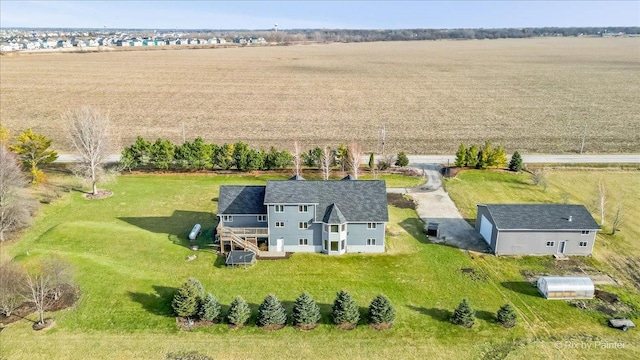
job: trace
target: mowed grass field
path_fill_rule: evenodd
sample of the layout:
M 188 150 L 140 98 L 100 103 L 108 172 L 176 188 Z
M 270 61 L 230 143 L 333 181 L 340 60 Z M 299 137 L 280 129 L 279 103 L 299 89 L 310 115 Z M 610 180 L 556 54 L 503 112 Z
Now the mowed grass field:
M 604 326 L 605 316 L 597 311 L 581 311 L 563 301 L 546 301 L 530 286 L 508 287 L 507 282 L 523 282 L 520 270 L 539 263 L 537 259 L 503 259 L 489 255 L 471 256 L 455 248 L 430 244 L 421 231 L 423 225 L 413 210 L 391 207 L 387 236 L 387 253 L 375 255 L 349 254 L 335 258 L 320 254 L 295 254 L 288 260 L 259 262 L 252 268 L 227 269 L 215 253 L 205 248 L 197 252 L 198 258 L 190 263 L 183 259 L 194 252 L 185 247 L 187 234 L 195 221 L 204 224 L 203 240 L 210 236 L 214 223 L 219 184 L 263 184 L 267 177 L 227 175 L 127 175 L 104 187 L 114 191 L 114 196 L 100 201 L 85 201 L 80 192 L 72 192 L 43 209 L 35 223 L 18 242 L 2 245 L 2 255 L 30 264 L 51 256 L 60 256 L 73 264 L 82 297 L 75 307 L 55 313 L 56 327 L 46 332 L 34 332 L 28 319 L 12 324 L 0 332 L 0 356 L 9 359 L 160 359 L 168 352 L 197 351 L 217 359 L 420 359 L 436 357 L 446 359 L 476 358 L 543 359 L 637 359 L 640 355 L 640 337 L 636 331 L 623 332 Z M 234 296 L 241 295 L 251 304 L 254 314 L 248 327 L 233 331 L 223 324 L 190 332 L 179 331 L 170 308 L 171 295 L 190 275 L 199 278 L 206 288 L 219 298 L 225 312 Z M 268 333 L 254 326 L 257 308 L 266 295 L 274 292 L 291 312 L 293 300 L 303 291 L 309 291 L 320 304 L 323 317 L 318 328 L 308 333 L 289 327 Z M 364 314 L 370 300 L 379 293 L 387 294 L 397 309 L 397 322 L 391 330 L 379 332 L 366 326 L 364 318 L 354 331 L 342 331 L 331 325 L 329 315 L 336 292 L 341 289 L 350 290 Z M 470 330 L 448 324 L 448 317 L 464 296 L 477 311 L 476 325 Z M 506 302 L 513 304 L 521 318 L 515 329 L 503 329 L 492 320 L 494 312 Z M 622 349 L 603 348 L 600 344 L 624 344 Z M 477 276 L 467 276 L 462 268 L 473 268 Z M 592 345 L 590 349 L 581 348 L 582 343 Z
M 245 141 L 254 146 L 290 148 L 295 138 L 306 148 L 359 141 L 366 151 L 380 152 L 380 131 L 386 123 L 387 151 L 404 151 L 410 154 L 433 153 L 453 153 L 460 142 L 480 143 L 488 139 L 504 146 L 510 152 L 566 153 L 578 151 L 585 123 L 587 133 L 585 151 L 595 153 L 640 152 L 640 38 L 536 38 L 482 41 L 456 41 L 390 42 L 191 50 L 115 51 L 99 53 L 21 54 L 0 57 L 0 119 L 3 125 L 15 131 L 30 127 L 53 138 L 56 149 L 68 150 L 60 114 L 82 105 L 91 105 L 109 114 L 114 124 L 114 133 L 121 146 L 129 146 L 138 134 L 149 139 L 163 137 L 182 143 L 183 123 L 187 140 L 201 135 L 206 141 L 219 143 Z

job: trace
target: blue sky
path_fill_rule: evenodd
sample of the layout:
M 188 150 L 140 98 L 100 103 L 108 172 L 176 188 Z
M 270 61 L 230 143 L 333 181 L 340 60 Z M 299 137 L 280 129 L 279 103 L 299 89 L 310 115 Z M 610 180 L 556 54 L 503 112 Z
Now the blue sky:
M 269 29 L 277 22 L 280 29 L 311 28 L 379 29 L 424 28 L 485 28 L 563 26 L 640 26 L 640 0 L 628 1 L 289 1 L 245 1 L 241 2 L 217 1 L 26 1 L 0 0 L 0 27 L 54 27 L 107 28 L 190 29 Z

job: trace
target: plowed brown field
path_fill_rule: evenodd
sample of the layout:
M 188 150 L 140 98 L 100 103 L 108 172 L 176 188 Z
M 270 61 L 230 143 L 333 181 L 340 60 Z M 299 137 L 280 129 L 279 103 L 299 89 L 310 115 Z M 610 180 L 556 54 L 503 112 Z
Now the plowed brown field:
M 360 141 L 366 151 L 379 151 L 379 136 L 382 125 L 386 124 L 388 150 L 412 153 L 453 153 L 461 141 L 476 142 L 490 139 L 512 151 L 553 153 L 573 152 L 579 149 L 583 128 L 587 124 L 586 152 L 640 152 L 640 38 L 535 38 L 519 40 L 396 42 L 189 50 L 117 51 L 95 53 L 23 54 L 0 57 L 0 121 L 14 133 L 28 127 L 52 137 L 56 148 L 66 151 L 65 130 L 60 115 L 76 106 L 90 105 L 109 113 L 121 144 L 128 146 L 137 135 L 152 139 L 162 136 L 181 143 L 183 123 L 187 139 L 199 136 L 212 143 L 245 141 L 254 146 L 291 147 L 294 138 L 307 147 Z

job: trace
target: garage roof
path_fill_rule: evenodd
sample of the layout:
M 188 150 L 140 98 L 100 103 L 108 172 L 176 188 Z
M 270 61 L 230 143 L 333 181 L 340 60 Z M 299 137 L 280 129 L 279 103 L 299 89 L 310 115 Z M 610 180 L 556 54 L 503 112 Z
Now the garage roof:
M 486 207 L 496 228 L 503 230 L 599 230 L 600 226 L 596 222 L 584 205 L 554 204 L 478 204 L 478 207 Z

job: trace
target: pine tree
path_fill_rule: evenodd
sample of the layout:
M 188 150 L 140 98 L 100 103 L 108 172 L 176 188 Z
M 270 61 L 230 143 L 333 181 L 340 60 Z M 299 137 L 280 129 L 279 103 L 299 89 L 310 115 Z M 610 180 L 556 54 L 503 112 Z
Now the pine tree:
M 467 160 L 468 162 L 467 155 L 467 149 L 466 145 L 463 141 L 459 147 L 456 153 L 455 166 L 459 167 L 463 167 L 467 166 Z
M 208 293 L 204 299 L 201 304 L 198 312 L 198 316 L 203 320 L 212 321 L 212 322 L 218 319 L 220 315 L 221 311 L 221 307 L 218 301 L 215 296 L 210 293 Z
M 246 301 L 242 297 L 238 296 L 231 302 L 229 310 L 227 316 L 229 323 L 238 327 L 242 327 L 247 322 L 251 315 L 251 311 Z
M 188 282 L 193 284 L 197 291 L 198 297 L 199 299 L 203 299 L 205 295 L 205 292 L 203 286 L 200 281 L 195 278 L 192 277 L 188 279 Z
M 374 154 L 372 153 L 370 153 L 369 161 L 368 164 L 369 170 L 373 172 L 375 169 L 375 161 Z
M 200 298 L 199 290 L 196 287 L 193 282 L 187 281 L 179 288 L 172 301 L 172 307 L 177 316 L 189 318 L 195 315 L 198 309 Z
M 263 303 L 259 306 L 258 314 L 257 325 L 262 327 L 267 326 L 285 326 L 287 319 L 287 315 L 286 311 L 281 303 L 274 294 L 270 294 L 264 299 Z
M 517 321 L 517 315 L 513 307 L 509 304 L 505 304 L 498 310 L 496 316 L 497 320 L 503 327 L 510 328 L 515 326 Z
M 351 325 L 354 326 L 358 323 L 360 316 L 357 304 L 356 303 L 348 292 L 344 291 L 340 291 L 337 295 L 332 308 L 332 316 L 334 323 L 338 325 L 349 326 Z
M 319 307 L 311 295 L 305 292 L 299 296 L 296 300 L 294 304 L 292 317 L 294 326 L 311 327 L 315 325 L 319 321 L 321 316 Z
M 470 146 L 467 152 L 467 166 L 472 167 L 477 167 L 479 162 L 479 150 L 476 144 Z
M 463 326 L 469 328 L 473 326 L 475 319 L 475 312 L 470 306 L 470 305 L 466 299 L 463 299 L 452 315 L 451 320 L 452 324 Z
M 396 312 L 390 301 L 386 296 L 382 295 L 377 295 L 372 301 L 369 307 L 369 320 L 370 324 L 376 325 L 385 324 L 392 324 L 395 320 Z
M 509 170 L 516 172 L 520 172 L 522 170 L 523 164 L 522 158 L 518 151 L 515 151 L 513 154 L 509 163 Z
M 407 156 L 404 152 L 400 152 L 397 154 L 397 158 L 395 164 L 396 166 L 405 167 L 409 164 L 409 160 Z

